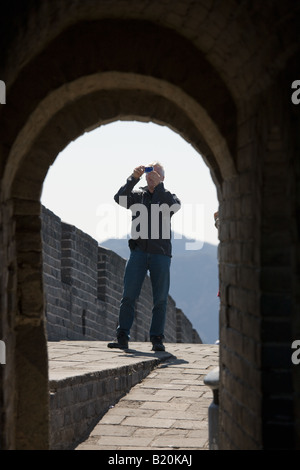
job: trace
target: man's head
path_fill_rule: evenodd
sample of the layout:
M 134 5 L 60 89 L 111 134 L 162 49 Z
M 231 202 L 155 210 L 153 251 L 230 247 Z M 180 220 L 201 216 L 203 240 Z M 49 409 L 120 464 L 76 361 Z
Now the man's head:
M 154 162 L 148 165 L 153 167 L 153 171 L 148 173 L 146 173 L 146 179 L 148 186 L 149 190 L 152 192 L 157 185 L 158 184 L 163 181 L 164 181 L 165 174 L 163 166 L 158 162 Z
M 165 176 L 165 172 L 163 166 L 158 162 L 153 162 L 148 165 L 149 167 L 153 167 L 153 171 L 158 173 L 160 176 L 161 181 L 163 181 Z M 151 172 L 147 174 L 146 175 L 146 179 L 147 177 Z

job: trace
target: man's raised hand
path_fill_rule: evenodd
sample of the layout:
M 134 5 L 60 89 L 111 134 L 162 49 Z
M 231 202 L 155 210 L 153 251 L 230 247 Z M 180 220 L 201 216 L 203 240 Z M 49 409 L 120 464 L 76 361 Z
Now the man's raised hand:
M 136 167 L 133 172 L 133 176 L 135 179 L 139 179 L 143 175 L 145 170 L 145 166 L 141 166 L 143 165 Z

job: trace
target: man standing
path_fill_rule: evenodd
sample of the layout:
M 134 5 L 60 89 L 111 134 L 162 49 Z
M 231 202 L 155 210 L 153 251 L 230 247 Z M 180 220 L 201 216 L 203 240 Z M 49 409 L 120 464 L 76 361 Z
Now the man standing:
M 171 240 L 171 216 L 180 209 L 180 202 L 176 195 L 169 192 L 164 186 L 164 170 L 161 164 L 153 163 L 150 167 L 140 166 L 135 168 L 132 174 L 114 197 L 116 202 L 132 211 L 132 222 L 131 239 L 129 240 L 130 256 L 125 269 L 123 294 L 120 305 L 119 318 L 119 324 L 116 332 L 118 341 L 108 344 L 108 347 L 113 348 L 127 349 L 130 336 L 130 330 L 134 320 L 134 312 L 135 302 L 139 295 L 147 272 L 149 270 L 153 294 L 153 300 L 152 319 L 150 329 L 150 340 L 153 346 L 152 351 L 165 351 L 163 343 L 167 303 L 170 281 L 170 266 L 172 253 Z M 145 172 L 147 185 L 138 191 L 132 190 Z

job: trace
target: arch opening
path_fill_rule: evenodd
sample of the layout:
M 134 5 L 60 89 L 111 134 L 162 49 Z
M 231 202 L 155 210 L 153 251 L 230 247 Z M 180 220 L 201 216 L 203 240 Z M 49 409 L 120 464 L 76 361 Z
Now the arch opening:
M 149 123 L 126 121 L 118 121 L 98 128 L 85 134 L 67 147 L 58 157 L 49 171 L 45 180 L 41 201 L 43 205 L 61 219 L 64 223 L 71 224 L 90 236 L 101 245 L 114 251 L 124 258 L 128 258 L 129 251 L 126 239 L 130 238 L 131 220 L 130 213 L 117 205 L 114 200 L 114 195 L 119 188 L 137 165 L 157 160 L 163 164 L 166 172 L 165 186 L 180 198 L 182 207 L 180 211 L 172 220 L 172 234 L 173 256 L 171 266 L 171 287 L 170 294 L 178 308 L 182 308 L 204 343 L 214 343 L 218 338 L 218 320 L 219 302 L 217 297 L 218 287 L 217 257 L 218 233 L 215 227 L 213 214 L 219 209 L 215 186 L 211 178 L 209 169 L 199 154 L 183 139 L 167 127 Z M 182 272 L 186 270 L 190 273 L 188 286 Z M 137 184 L 137 188 L 146 184 L 144 178 Z

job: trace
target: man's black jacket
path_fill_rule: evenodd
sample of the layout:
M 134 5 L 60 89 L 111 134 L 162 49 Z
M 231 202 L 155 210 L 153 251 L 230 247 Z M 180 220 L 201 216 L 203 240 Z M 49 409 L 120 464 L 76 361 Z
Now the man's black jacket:
M 149 253 L 157 254 L 172 255 L 171 237 L 171 216 L 180 209 L 180 201 L 175 194 L 170 193 L 164 186 L 163 182 L 159 183 L 155 188 L 152 194 L 147 187 L 140 188 L 140 191 L 133 191 L 134 186 L 138 183 L 139 179 L 136 179 L 131 175 L 113 198 L 117 203 L 126 208 L 132 210 L 132 229 L 131 234 L 132 238 L 129 241 L 129 246 L 131 250 L 137 247 Z

